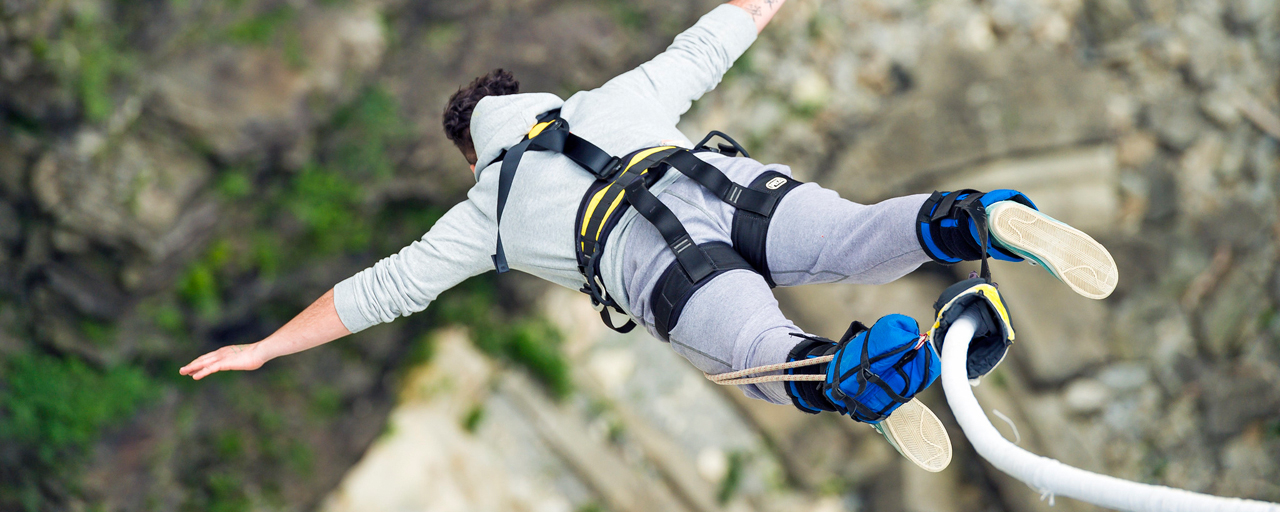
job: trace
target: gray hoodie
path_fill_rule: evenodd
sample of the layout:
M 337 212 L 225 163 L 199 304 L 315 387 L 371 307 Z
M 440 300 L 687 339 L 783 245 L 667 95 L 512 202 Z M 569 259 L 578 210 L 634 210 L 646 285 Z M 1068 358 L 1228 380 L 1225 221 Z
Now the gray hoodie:
M 479 162 L 488 162 L 523 138 L 539 114 L 558 107 L 574 132 L 612 154 L 621 155 L 640 148 L 662 145 L 693 146 L 675 126 L 694 101 L 715 87 L 732 64 L 756 38 L 756 27 L 750 15 L 738 7 L 722 5 L 702 17 L 695 25 L 679 35 L 667 50 L 635 69 L 613 79 L 597 89 L 575 93 L 567 101 L 547 92 L 485 97 L 473 111 L 471 130 Z M 470 277 L 491 270 L 496 240 L 496 197 L 500 162 L 476 169 L 477 184 L 468 192 L 468 199 L 449 210 L 421 239 L 336 285 L 334 296 L 337 313 L 351 333 L 425 309 L 439 294 Z M 532 151 L 524 156 L 505 208 L 500 230 L 510 267 L 576 290 L 583 284 L 574 253 L 573 228 L 581 198 L 595 178 L 562 155 Z M 629 210 L 608 238 L 601 268 L 605 286 L 630 315 L 632 309 L 624 287 L 620 246 L 636 219 L 635 210 Z M 658 195 L 682 175 L 670 172 L 651 188 Z

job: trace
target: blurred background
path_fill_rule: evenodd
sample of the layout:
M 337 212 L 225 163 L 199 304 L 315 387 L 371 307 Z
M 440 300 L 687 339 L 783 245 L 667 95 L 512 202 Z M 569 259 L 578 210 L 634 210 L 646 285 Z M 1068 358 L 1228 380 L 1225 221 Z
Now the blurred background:
M 714 386 L 660 341 L 606 331 L 582 295 L 523 276 L 480 276 L 447 293 L 425 312 L 244 373 L 219 374 L 197 383 L 177 375 L 179 366 L 220 345 L 258 341 L 339 281 L 421 236 L 474 183 L 462 157 L 443 136 L 438 117 L 450 92 L 496 66 L 513 70 L 526 90 L 567 94 L 594 87 L 656 54 L 717 1 L 385 0 L 0 0 L 0 510 L 387 511 L 1045 511 L 1054 500 L 1002 475 L 976 457 L 951 419 L 938 385 L 923 397 L 949 425 L 957 453 L 948 471 L 930 475 L 904 461 L 868 427 L 832 415 L 810 416 Z M 1110 248 L 1122 271 L 1119 289 L 1105 302 L 1084 300 L 1028 264 L 994 266 L 1020 335 L 1009 360 L 975 389 L 982 404 L 1012 419 L 996 426 L 1031 451 L 1109 475 L 1219 494 L 1280 501 L 1280 277 L 1277 273 L 1280 99 L 1280 6 L 1269 0 L 792 0 L 721 84 L 685 117 L 681 128 L 693 139 L 715 128 L 735 135 L 761 161 L 789 163 L 799 178 L 819 182 L 858 202 L 956 187 L 1022 189 L 1046 211 L 1091 233 Z M 808 331 L 837 337 L 851 321 L 901 311 L 927 323 L 936 294 L 973 268 L 930 265 L 891 285 L 778 289 L 786 312 Z M 1070 499 L 1057 499 L 1054 511 L 1094 510 Z

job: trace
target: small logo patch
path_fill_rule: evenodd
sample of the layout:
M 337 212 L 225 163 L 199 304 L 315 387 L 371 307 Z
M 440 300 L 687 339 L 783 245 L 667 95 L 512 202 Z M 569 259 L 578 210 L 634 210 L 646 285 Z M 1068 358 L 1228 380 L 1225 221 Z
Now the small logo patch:
M 766 188 L 770 190 L 774 190 L 778 189 L 787 183 L 787 179 L 782 177 L 777 177 L 770 180 L 766 183 Z

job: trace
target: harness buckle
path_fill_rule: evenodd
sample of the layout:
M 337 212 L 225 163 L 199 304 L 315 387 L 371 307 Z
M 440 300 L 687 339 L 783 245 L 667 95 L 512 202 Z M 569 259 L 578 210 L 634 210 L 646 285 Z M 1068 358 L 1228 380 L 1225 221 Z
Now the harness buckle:
M 622 159 L 616 156 L 612 156 L 606 165 L 601 170 L 601 174 L 597 176 L 598 179 L 607 180 L 613 180 L 618 175 L 619 171 L 623 168 Z

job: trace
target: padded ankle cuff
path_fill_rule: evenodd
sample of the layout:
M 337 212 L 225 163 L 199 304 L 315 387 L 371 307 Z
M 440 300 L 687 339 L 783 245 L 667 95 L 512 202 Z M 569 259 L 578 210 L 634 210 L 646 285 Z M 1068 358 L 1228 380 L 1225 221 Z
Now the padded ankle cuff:
M 997 201 L 1010 200 L 1035 208 L 1034 204 L 1023 194 L 1014 190 L 1002 189 L 986 193 L 970 189 L 942 192 L 935 191 L 925 202 L 918 213 L 916 225 L 917 236 L 922 248 L 934 261 L 944 264 L 950 264 L 981 259 L 982 253 L 978 228 L 969 211 L 970 207 L 984 208 Z M 987 247 L 989 255 L 998 259 L 1008 261 L 1023 261 L 1020 257 L 991 240 Z
M 803 412 L 817 414 L 822 411 L 836 411 L 835 407 L 825 396 L 822 389 L 823 382 L 804 381 L 800 382 L 786 382 L 786 389 L 794 405 Z M 798 335 L 792 334 L 804 339 L 796 345 L 788 355 L 787 362 L 819 357 L 833 353 L 836 349 L 836 342 L 824 338 Z M 796 368 L 787 370 L 787 374 L 817 374 L 826 375 L 828 363 Z

